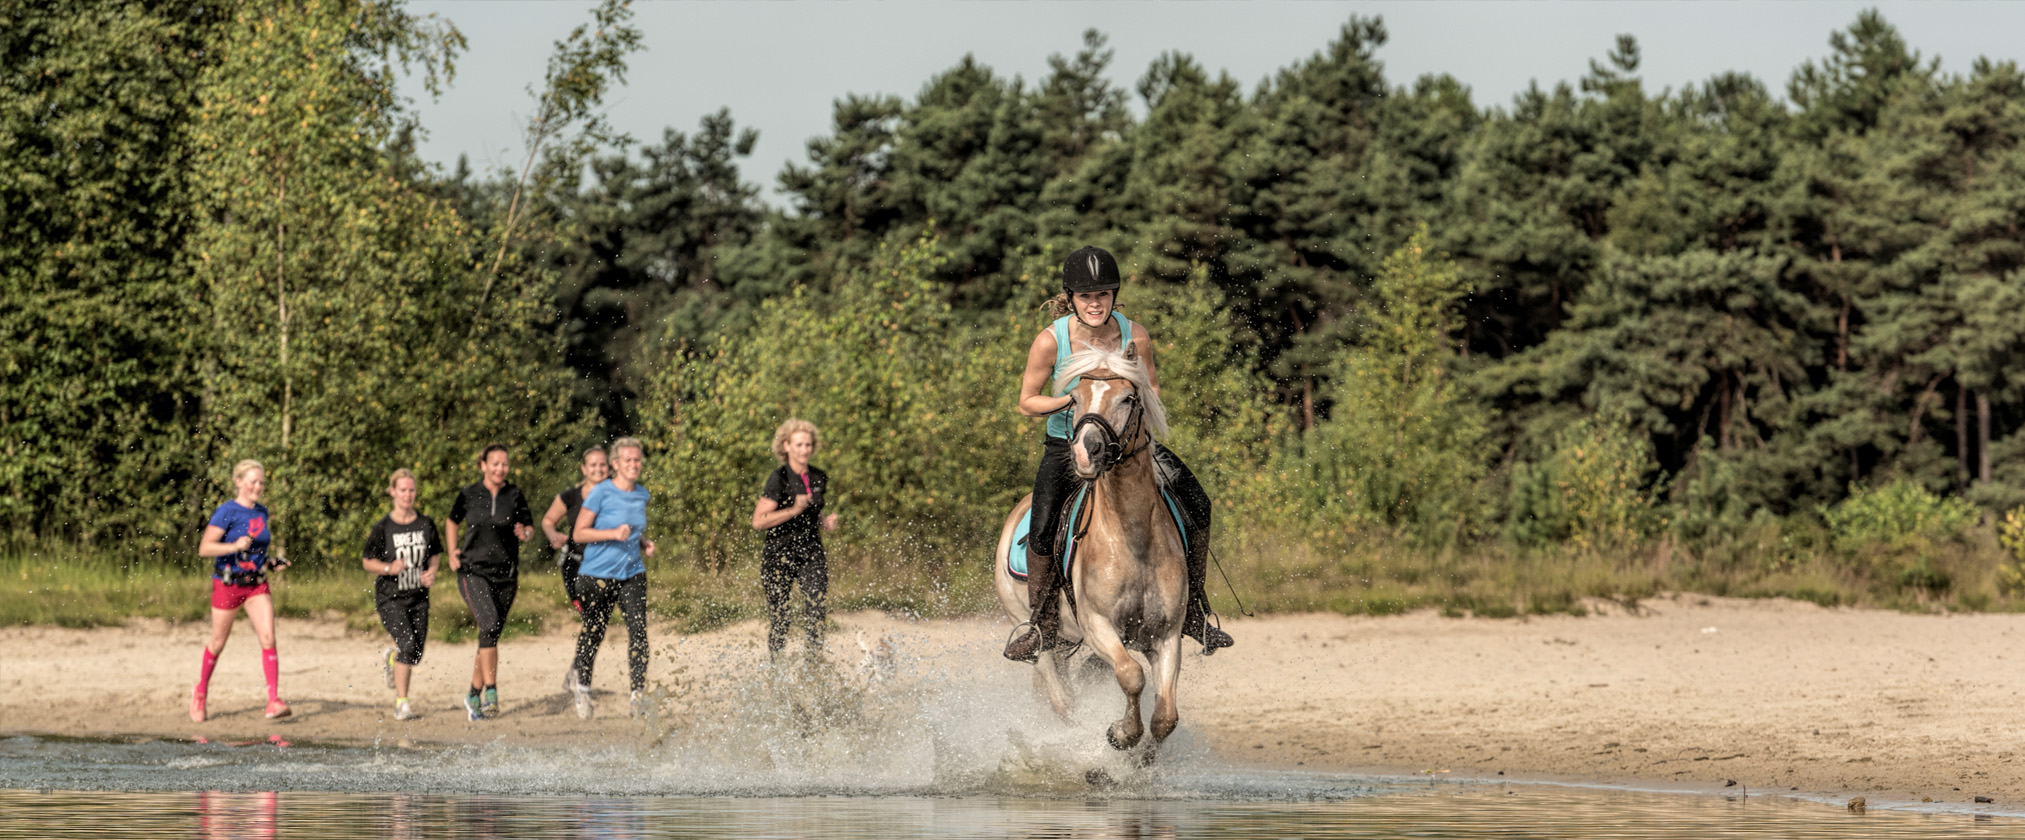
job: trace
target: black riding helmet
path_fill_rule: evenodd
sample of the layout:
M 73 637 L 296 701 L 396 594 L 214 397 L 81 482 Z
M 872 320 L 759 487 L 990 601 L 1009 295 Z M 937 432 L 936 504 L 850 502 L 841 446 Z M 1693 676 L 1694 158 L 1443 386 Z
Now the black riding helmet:
M 1086 246 L 1069 255 L 1062 266 L 1062 289 L 1069 294 L 1118 290 L 1121 285 L 1120 274 L 1116 261 L 1108 251 L 1094 246 Z

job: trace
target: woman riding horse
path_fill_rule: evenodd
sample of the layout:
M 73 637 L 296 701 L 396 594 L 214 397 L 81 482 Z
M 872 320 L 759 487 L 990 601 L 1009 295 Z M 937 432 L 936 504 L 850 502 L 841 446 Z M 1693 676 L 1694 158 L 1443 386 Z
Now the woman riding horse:
M 1157 395 L 1158 386 L 1152 358 L 1152 341 L 1145 329 L 1114 310 L 1121 279 L 1114 257 L 1102 248 L 1086 247 L 1071 254 L 1062 267 L 1062 294 L 1050 301 L 1050 312 L 1059 317 L 1032 342 L 1022 379 L 1018 409 L 1024 417 L 1047 417 L 1046 436 L 1034 487 L 1026 552 L 1031 615 L 1028 631 L 1008 644 L 1003 655 L 1015 661 L 1035 661 L 1041 651 L 1056 645 L 1060 624 L 1056 594 L 1060 568 L 1053 555 L 1062 506 L 1076 488 L 1070 445 L 1072 397 L 1046 392 L 1075 348 L 1090 347 L 1119 350 L 1132 343 Z M 1167 487 L 1188 520 L 1188 610 L 1182 633 L 1201 641 L 1207 654 L 1234 643 L 1229 635 L 1205 620 L 1210 613 L 1204 590 L 1211 505 L 1204 489 L 1184 464 L 1166 448 L 1155 443 L 1154 454 Z

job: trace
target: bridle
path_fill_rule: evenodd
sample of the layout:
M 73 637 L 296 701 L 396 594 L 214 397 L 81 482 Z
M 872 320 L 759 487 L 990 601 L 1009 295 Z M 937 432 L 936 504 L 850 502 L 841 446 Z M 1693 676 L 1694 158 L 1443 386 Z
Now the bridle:
M 1110 467 L 1123 462 L 1146 450 L 1151 443 L 1151 436 L 1144 427 L 1144 407 L 1137 384 L 1124 376 L 1096 376 L 1085 374 L 1080 378 L 1101 381 L 1123 381 L 1132 387 L 1132 393 L 1120 399 L 1130 404 L 1130 411 L 1125 427 L 1127 434 L 1122 435 L 1101 415 L 1093 411 L 1081 414 L 1073 424 L 1069 437 L 1072 443 L 1080 438 L 1086 425 L 1095 425 L 1103 438 L 1092 458 L 1097 473 L 1090 481 L 1101 477 Z M 1132 446 L 1129 451 L 1124 448 L 1128 443 Z

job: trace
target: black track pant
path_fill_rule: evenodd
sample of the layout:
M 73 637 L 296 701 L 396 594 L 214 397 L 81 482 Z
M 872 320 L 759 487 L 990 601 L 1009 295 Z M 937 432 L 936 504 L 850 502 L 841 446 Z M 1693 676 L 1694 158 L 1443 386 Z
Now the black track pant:
M 389 633 L 397 649 L 395 662 L 412 666 L 418 664 L 422 659 L 428 631 L 430 602 L 428 590 L 422 590 L 376 598 L 376 609 L 383 626 Z
M 480 649 L 497 647 L 511 608 L 517 595 L 517 578 L 495 579 L 474 573 L 458 575 L 459 589 L 471 611 L 478 630 L 478 645 Z
M 616 580 L 584 576 L 577 577 L 577 586 L 582 602 L 582 628 L 577 642 L 574 665 L 579 681 L 587 688 L 591 683 L 596 655 L 606 633 L 612 608 L 617 605 L 628 629 L 628 657 L 630 688 L 634 691 L 644 690 L 649 654 L 646 620 L 646 579 L 643 573 L 623 580 Z
M 820 542 L 810 546 L 765 549 L 760 578 L 770 614 L 768 641 L 769 652 L 784 650 L 790 624 L 791 590 L 798 583 L 806 601 L 805 621 L 809 651 L 822 649 L 826 617 L 825 606 L 828 580 L 826 555 Z

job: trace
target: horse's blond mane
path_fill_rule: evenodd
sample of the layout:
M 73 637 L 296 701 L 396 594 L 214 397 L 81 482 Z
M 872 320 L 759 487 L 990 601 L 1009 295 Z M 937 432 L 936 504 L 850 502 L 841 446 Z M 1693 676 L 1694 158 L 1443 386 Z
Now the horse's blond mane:
M 1145 423 L 1156 441 L 1165 441 L 1169 431 L 1165 411 L 1159 396 L 1151 386 L 1147 369 L 1135 359 L 1129 358 L 1121 351 L 1108 350 L 1085 344 L 1085 350 L 1073 353 L 1065 361 L 1054 383 L 1055 393 L 1064 393 L 1068 385 L 1077 378 L 1098 370 L 1103 370 L 1126 379 L 1136 387 L 1142 399 Z

